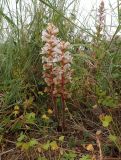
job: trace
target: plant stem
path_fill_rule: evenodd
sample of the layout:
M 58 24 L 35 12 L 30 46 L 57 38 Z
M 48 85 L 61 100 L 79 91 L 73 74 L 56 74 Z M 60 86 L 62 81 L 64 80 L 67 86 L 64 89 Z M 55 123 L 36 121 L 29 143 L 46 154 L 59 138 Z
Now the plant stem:
M 65 103 L 63 94 L 61 95 L 62 105 L 62 128 L 64 132 L 65 129 Z
M 55 112 L 55 116 L 58 122 L 59 122 L 59 114 L 57 106 L 57 102 L 56 99 L 57 101 L 56 97 L 53 97 L 53 100 Z
M 62 72 L 63 70 L 62 77 L 62 85 L 61 83 L 62 91 L 61 95 L 62 105 L 62 129 L 64 132 L 65 128 L 65 105 L 64 101 L 65 103 L 64 92 L 64 80 L 65 82 L 64 73 L 64 64 L 62 60 Z M 64 49 L 62 52 L 62 58 L 64 54 Z
M 56 102 L 56 98 L 53 94 L 54 88 L 54 83 L 51 87 L 51 97 L 53 102 L 54 114 L 58 122 L 58 111 Z M 50 70 L 51 74 L 51 80 L 53 83 L 53 76 L 52 72 L 53 68 L 52 66 Z
M 100 136 L 96 136 L 97 143 L 99 150 L 99 160 L 103 160 L 103 155 L 102 151 L 101 144 L 99 137 Z

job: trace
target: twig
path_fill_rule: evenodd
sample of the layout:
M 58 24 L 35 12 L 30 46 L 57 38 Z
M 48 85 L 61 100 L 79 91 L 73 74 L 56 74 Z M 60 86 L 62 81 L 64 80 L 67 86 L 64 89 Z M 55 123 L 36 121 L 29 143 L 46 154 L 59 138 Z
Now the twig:
M 9 143 L 16 144 L 16 142 L 8 140 L 9 139 L 5 139 L 5 141 Z
M 101 131 L 97 131 L 96 134 L 96 139 L 99 150 L 99 160 L 103 160 L 103 155 L 101 147 L 100 137 Z
M 14 151 L 16 148 L 15 148 L 8 150 L 1 153 L 0 154 L 0 158 L 1 160 L 1 156 L 10 152 Z

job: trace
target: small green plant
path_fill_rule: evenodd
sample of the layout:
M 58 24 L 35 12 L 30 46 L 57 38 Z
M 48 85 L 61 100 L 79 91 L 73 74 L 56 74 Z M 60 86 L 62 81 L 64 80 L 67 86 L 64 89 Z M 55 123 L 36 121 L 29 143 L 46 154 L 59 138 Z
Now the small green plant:
M 42 144 L 41 143 L 41 148 L 46 151 L 50 150 L 49 149 L 53 151 L 55 151 L 59 149 L 59 147 L 56 141 L 50 141 L 52 142 L 48 141 L 46 143 Z
M 100 116 L 100 120 L 101 120 L 103 126 L 105 127 L 109 127 L 110 124 L 113 120 L 111 116 L 110 115 L 102 116 L 104 115 Z
M 108 138 L 109 138 L 109 140 L 115 143 L 116 143 L 116 142 L 118 139 L 118 137 L 114 135 L 110 134 Z
M 96 93 L 98 97 L 98 104 L 103 105 L 105 107 L 107 107 L 112 108 L 117 107 L 118 102 L 118 98 L 117 95 L 114 95 L 113 97 L 109 95 L 107 95 L 106 91 L 104 91 L 100 89 L 97 87 L 96 88 Z
M 102 123 L 103 127 L 107 128 L 107 129 L 109 133 L 108 139 L 116 145 L 119 150 L 121 150 L 121 144 L 119 140 L 119 137 L 114 134 L 116 133 L 117 134 L 116 130 L 115 129 L 115 122 L 113 120 L 112 116 L 108 115 L 104 116 L 103 114 L 101 117 L 100 115 L 100 119 Z M 111 123 L 112 121 L 112 125 Z
M 62 159 L 60 160 L 75 160 L 77 156 L 78 155 L 74 152 L 70 151 L 69 152 L 65 152 Z
M 21 148 L 22 151 L 26 151 L 34 147 L 38 144 L 38 141 L 36 139 L 32 138 L 28 141 L 27 140 L 27 136 L 22 132 L 17 140 L 16 145 L 17 147 Z
M 64 136 L 60 136 L 59 139 L 60 142 L 63 142 L 64 140 Z
M 33 112 L 29 113 L 26 113 L 24 117 L 25 119 L 25 123 L 32 124 L 34 124 L 36 120 L 35 115 L 35 113 Z
M 92 160 L 91 156 L 89 155 L 83 155 L 81 159 L 80 157 L 80 160 Z

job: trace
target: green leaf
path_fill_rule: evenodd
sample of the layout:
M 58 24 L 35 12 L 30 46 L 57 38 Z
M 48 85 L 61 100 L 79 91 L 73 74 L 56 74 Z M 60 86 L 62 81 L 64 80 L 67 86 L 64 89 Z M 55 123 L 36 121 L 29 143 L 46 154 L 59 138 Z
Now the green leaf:
M 115 142 L 116 142 L 117 138 L 117 136 L 110 134 L 109 137 L 108 137 L 110 141 Z
M 51 150 L 57 150 L 58 148 L 57 142 L 56 141 L 52 141 L 50 144 L 51 148 Z
M 48 150 L 50 146 L 50 142 L 48 140 L 48 142 L 42 145 L 42 148 L 47 151 Z
M 11 129 L 12 130 L 17 131 L 15 130 L 20 130 L 22 126 L 23 125 L 21 121 L 18 121 L 14 123 Z
M 35 121 L 35 113 L 33 112 L 29 113 L 28 113 L 25 115 L 26 123 L 32 123 L 32 125 Z
M 64 160 L 74 160 L 77 156 L 78 155 L 73 152 L 71 150 L 69 153 L 66 153 L 62 156 L 66 159 Z
M 64 136 L 60 136 L 59 139 L 59 141 L 63 142 L 64 140 Z
M 16 145 L 16 147 L 21 147 L 23 143 L 24 142 L 17 142 Z
M 90 155 L 83 155 L 81 159 L 80 157 L 80 160 L 91 160 L 91 159 Z
M 23 132 L 21 132 L 20 137 L 16 140 L 19 142 L 23 141 L 26 137 L 25 133 L 24 135 Z
M 110 115 L 106 115 L 102 121 L 102 123 L 104 127 L 108 127 L 109 125 L 112 121 L 112 117 Z
M 17 29 L 17 27 L 13 20 L 6 15 L 3 11 L 4 10 L 0 9 L 0 14 L 12 27 L 16 27 Z
M 21 147 L 23 143 L 24 142 L 17 142 L 16 145 L 16 147 Z
M 32 138 L 29 142 L 29 146 L 32 147 L 38 144 L 38 141 L 36 139 Z
M 103 121 L 103 125 L 104 127 L 108 127 L 109 125 L 110 124 L 106 121 Z
M 0 135 L 0 145 L 3 139 L 3 135 Z
M 29 143 L 22 143 L 22 146 L 21 147 L 23 151 L 26 150 L 28 150 L 30 148 Z

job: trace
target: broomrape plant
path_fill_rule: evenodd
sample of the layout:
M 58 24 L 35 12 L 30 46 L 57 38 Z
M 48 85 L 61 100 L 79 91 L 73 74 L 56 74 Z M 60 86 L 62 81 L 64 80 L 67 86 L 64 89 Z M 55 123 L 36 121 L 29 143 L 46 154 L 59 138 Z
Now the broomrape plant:
M 99 13 L 98 18 L 99 16 L 98 23 L 98 31 L 100 32 L 104 30 L 105 24 L 105 5 L 103 0 L 101 0 L 100 5 L 98 11 L 98 15 Z
M 58 111 L 56 103 L 57 99 L 57 97 L 61 97 L 62 103 L 62 123 L 63 129 L 65 126 L 65 120 L 64 116 L 65 108 L 65 99 L 69 98 L 70 96 L 70 94 L 66 86 L 67 84 L 71 82 L 72 71 L 71 67 L 72 59 L 73 59 L 71 53 L 68 51 L 70 47 L 70 43 L 68 42 L 61 41 L 58 37 L 57 39 L 57 35 L 59 31 L 54 25 L 49 23 L 47 27 L 47 29 L 42 32 L 42 39 L 45 44 L 43 48 L 42 47 L 42 52 L 39 54 L 42 54 L 43 72 L 43 77 L 45 81 L 47 84 L 47 90 L 51 95 L 53 101 L 54 107 L 55 116 L 56 116 L 58 120 Z

